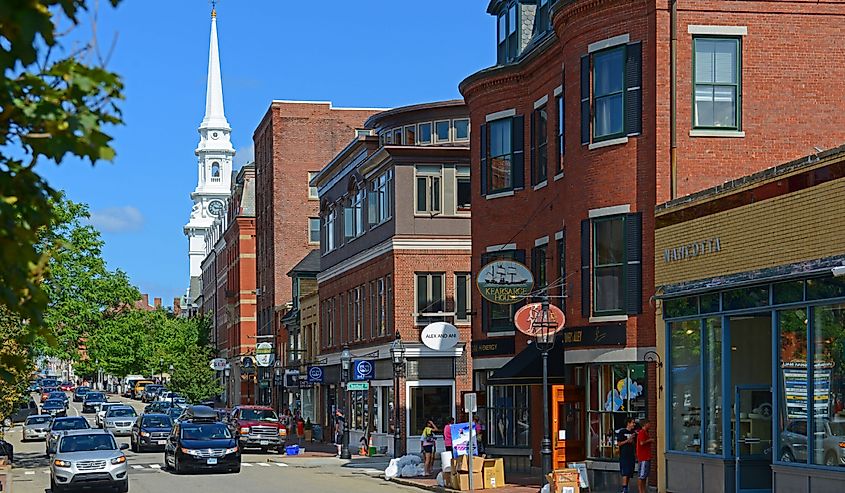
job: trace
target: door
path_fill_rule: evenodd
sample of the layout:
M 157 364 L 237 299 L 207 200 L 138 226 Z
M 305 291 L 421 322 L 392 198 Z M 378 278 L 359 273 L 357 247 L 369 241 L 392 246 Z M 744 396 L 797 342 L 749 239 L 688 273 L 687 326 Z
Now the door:
M 578 462 L 585 459 L 585 445 L 583 437 L 584 422 L 583 417 L 584 394 L 583 388 L 572 385 L 553 385 L 551 406 L 552 414 L 552 433 L 553 469 L 565 469 L 568 462 Z
M 734 437 L 734 447 L 736 455 L 736 493 L 767 493 L 772 491 L 772 431 L 773 427 L 772 416 L 772 391 L 770 386 L 747 385 L 735 387 Z

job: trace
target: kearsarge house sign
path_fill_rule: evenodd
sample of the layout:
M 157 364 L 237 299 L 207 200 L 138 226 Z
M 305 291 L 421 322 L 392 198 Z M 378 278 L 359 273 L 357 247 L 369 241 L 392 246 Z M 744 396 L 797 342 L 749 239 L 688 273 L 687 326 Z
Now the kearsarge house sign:
M 671 248 L 664 249 L 664 262 L 668 263 L 690 259 L 706 255 L 717 253 L 721 251 L 721 242 L 719 237 L 715 237 Z

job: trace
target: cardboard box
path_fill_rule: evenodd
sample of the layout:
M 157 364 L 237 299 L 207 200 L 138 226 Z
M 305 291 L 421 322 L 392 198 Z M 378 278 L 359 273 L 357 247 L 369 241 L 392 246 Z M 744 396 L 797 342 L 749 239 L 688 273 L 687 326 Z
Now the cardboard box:
M 580 493 L 580 477 L 577 469 L 558 469 L 549 474 L 547 478 L 551 486 L 551 492 L 556 493 Z
M 484 488 L 489 489 L 500 488 L 505 486 L 504 470 L 502 457 L 497 459 L 484 459 L 483 472 Z
M 452 470 L 461 473 L 469 473 L 469 460 L 467 455 L 462 455 L 452 461 Z M 482 472 L 484 465 L 484 459 L 474 456 L 472 465 L 473 469 L 473 473 L 478 472 Z
M 452 481 L 451 488 L 455 490 L 463 491 L 467 491 L 470 489 L 469 484 L 469 479 L 470 475 L 466 473 L 451 474 Z M 474 490 L 480 490 L 484 488 L 484 478 L 480 469 L 479 472 L 472 474 L 473 480 L 473 486 Z

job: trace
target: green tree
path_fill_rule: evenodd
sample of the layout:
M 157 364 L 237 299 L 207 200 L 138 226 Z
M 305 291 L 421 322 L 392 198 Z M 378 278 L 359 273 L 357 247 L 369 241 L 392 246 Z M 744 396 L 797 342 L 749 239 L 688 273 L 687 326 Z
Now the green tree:
M 213 356 L 212 348 L 199 346 L 193 346 L 176 361 L 169 386 L 172 390 L 180 393 L 190 402 L 198 402 L 215 397 L 224 391 L 216 376 L 215 371 L 210 368 L 209 363 Z
M 60 163 L 70 155 L 92 162 L 113 160 L 115 153 L 105 127 L 122 124 L 122 116 L 116 102 L 123 98 L 123 85 L 118 75 L 103 68 L 105 64 L 96 46 L 96 37 L 74 52 L 59 31 L 59 23 L 66 20 L 74 26 L 80 25 L 80 16 L 89 10 L 89 0 L 0 0 L 0 305 L 26 323 L 14 340 L 24 347 L 30 346 L 38 335 L 44 335 L 44 315 L 48 305 L 48 295 L 41 282 L 49 276 L 48 263 L 52 250 L 37 248 L 41 232 L 54 223 L 52 200 L 58 196 L 35 169 L 37 163 L 46 160 Z M 13 378 L 8 369 L 25 370 L 18 359 L 0 353 L 0 379 Z M 114 7 L 121 0 L 109 0 Z
M 15 411 L 19 402 L 25 399 L 27 395 L 28 381 L 34 369 L 32 350 L 17 342 L 24 329 L 24 325 L 19 317 L 0 306 L 0 360 L 0 364 L 9 365 L 2 368 L 7 376 L 0 380 L 0 422 L 11 416 Z

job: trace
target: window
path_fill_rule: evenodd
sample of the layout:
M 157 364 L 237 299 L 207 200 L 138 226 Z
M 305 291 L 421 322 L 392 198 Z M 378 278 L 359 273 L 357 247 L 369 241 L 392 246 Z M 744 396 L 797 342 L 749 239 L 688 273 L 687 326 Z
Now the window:
M 532 179 L 532 185 L 536 185 L 547 180 L 548 156 L 547 145 L 548 141 L 547 126 L 547 113 L 545 105 L 534 110 L 532 114 L 531 126 L 532 140 L 532 171 L 531 175 Z
M 469 139 L 469 119 L 457 119 L 453 121 L 454 131 L 454 139 L 458 141 L 463 141 Z
M 358 341 L 363 338 L 363 320 L 364 316 L 363 309 L 363 286 L 358 286 L 351 291 L 350 295 L 352 307 L 351 315 L 352 317 L 352 325 L 354 333 L 354 340 Z
M 695 37 L 693 41 L 694 47 L 694 75 L 695 79 L 694 92 L 694 127 L 701 128 L 738 129 L 740 118 L 740 39 L 733 38 Z
M 450 139 L 450 123 L 447 119 L 446 121 L 439 121 L 435 122 L 435 136 L 436 142 L 448 142 Z
M 532 255 L 531 268 L 534 279 L 534 291 L 539 292 L 547 286 L 547 269 L 546 265 L 547 251 L 547 244 L 536 246 L 532 249 Z
M 483 320 L 482 327 L 484 331 L 489 333 L 506 332 L 514 331 L 515 327 L 513 321 L 516 311 L 526 302 L 521 302 L 507 305 L 503 304 L 492 303 L 486 300 L 482 299 L 482 312 Z M 524 263 L 525 261 L 525 250 L 507 250 L 482 254 L 481 262 L 479 267 L 483 266 L 495 260 L 513 260 Z
M 624 240 L 625 216 L 613 216 L 606 218 L 593 219 L 593 283 L 594 289 L 593 308 L 594 314 L 619 314 L 624 313 L 625 305 L 625 244 Z
M 313 244 L 319 244 L 320 240 L 320 222 L 319 218 L 308 218 L 309 228 L 309 242 Z
M 409 126 L 404 126 L 404 145 L 416 145 L 416 127 L 413 125 Z
M 458 212 L 465 211 L 469 211 L 471 207 L 471 191 L 470 168 L 465 166 L 456 167 L 456 183 L 455 187 L 456 191 L 456 209 Z
M 370 186 L 370 194 L 368 198 L 368 219 L 371 226 L 384 222 L 391 216 L 390 205 L 390 195 L 389 188 L 392 175 L 392 170 L 387 170 L 373 180 Z
M 375 304 L 376 316 L 375 321 L 377 336 L 385 336 L 387 332 L 387 319 L 386 315 L 387 305 L 387 293 L 385 287 L 385 278 L 379 278 L 376 282 L 376 300 Z
M 308 182 L 308 199 L 318 199 L 318 189 L 316 186 L 312 186 L 311 183 L 313 179 L 319 172 L 307 172 Z
M 333 206 L 329 211 L 324 220 L 325 237 L 326 239 L 325 252 L 330 252 L 336 248 L 335 227 L 337 212 Z
M 373 135 L 372 130 L 368 129 L 357 129 L 356 128 L 355 133 L 356 138 L 364 137 L 368 136 Z
M 625 45 L 593 53 L 593 104 L 594 108 L 593 135 L 595 141 L 618 137 L 624 135 L 624 97 L 625 85 L 624 81 L 625 59 Z
M 565 314 L 566 308 L 567 284 L 566 265 L 565 231 L 561 233 L 561 238 L 557 239 L 556 244 L 558 260 L 558 283 L 560 287 L 559 292 L 559 296 L 556 300 L 556 304 Z
M 505 448 L 526 447 L 530 446 L 529 436 L 530 420 L 530 387 L 526 385 L 494 385 L 489 387 L 488 397 L 486 439 L 488 445 Z
M 403 140 L 402 139 L 402 128 L 397 128 L 392 131 L 393 138 L 392 136 L 392 143 L 395 145 L 402 145 Z
M 615 440 L 615 430 L 623 428 L 628 417 L 636 418 L 646 418 L 646 408 L 647 383 L 645 365 L 641 363 L 628 364 L 627 363 L 589 365 L 588 370 L 588 456 L 592 458 L 613 459 L 618 458 L 619 450 Z
M 488 193 L 494 193 L 509 190 L 513 188 L 512 151 L 512 128 L 513 120 L 509 118 L 494 121 L 489 124 L 490 139 L 489 142 L 489 170 L 487 174 L 489 182 L 487 189 Z
M 220 172 L 221 168 L 219 162 L 216 161 L 211 164 L 211 174 L 212 178 L 220 178 Z
M 451 386 L 421 386 L 410 388 L 410 393 L 409 414 L 410 412 L 409 433 L 412 435 L 417 435 L 421 433 L 427 422 L 430 419 L 437 423 L 444 423 L 447 418 L 452 416 L 453 406 L 452 400 L 453 390 Z
M 416 213 L 423 213 L 434 214 L 441 212 L 441 168 L 438 166 L 417 166 L 416 171 Z
M 416 273 L 416 299 L 417 297 L 416 310 L 417 314 L 416 319 L 417 323 L 427 323 L 436 321 L 437 317 L 428 317 L 423 314 L 440 313 L 444 311 L 444 273 Z
M 564 140 L 565 121 L 564 94 L 562 94 L 556 98 L 557 118 L 556 126 L 557 124 L 557 151 L 558 153 L 556 165 L 556 174 L 563 172 L 563 161 L 565 153 L 565 138 Z
M 344 208 L 344 237 L 346 241 L 357 237 L 363 234 L 364 229 L 363 205 L 365 192 L 362 188 L 355 192 L 353 196 L 345 200 L 346 205 Z
M 432 139 L 432 124 L 429 122 L 425 123 L 421 123 L 418 125 L 417 142 L 420 144 L 427 144 L 431 143 Z
M 535 16 L 534 35 L 539 35 L 548 31 L 551 27 L 549 10 L 551 1 L 549 0 L 538 0 Z
M 455 273 L 455 319 L 458 321 L 469 321 L 471 288 L 472 278 L 471 273 Z
M 498 40 L 497 59 L 499 64 L 506 63 L 512 61 L 517 57 L 519 48 L 518 23 L 518 13 L 517 9 L 518 5 L 518 1 L 513 1 L 504 9 L 499 14 L 498 19 L 497 42 Z

